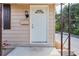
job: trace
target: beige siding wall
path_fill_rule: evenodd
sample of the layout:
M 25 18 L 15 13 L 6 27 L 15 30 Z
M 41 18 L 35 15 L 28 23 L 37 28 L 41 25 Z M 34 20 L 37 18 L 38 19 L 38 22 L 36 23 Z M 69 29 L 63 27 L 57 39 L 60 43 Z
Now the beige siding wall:
M 3 41 L 8 40 L 8 43 L 12 46 L 18 46 L 25 45 L 30 43 L 30 23 L 27 25 L 23 25 L 19 22 L 21 21 L 25 19 L 26 19 L 24 13 L 25 10 L 29 10 L 30 9 L 30 5 L 20 4 L 11 4 L 11 29 L 9 30 L 4 30 L 4 28 L 2 32 L 4 33 L 2 34 L 3 36 L 2 35 Z M 54 4 L 50 4 L 49 7 L 49 23 L 48 21 L 49 25 L 48 29 L 49 27 L 48 35 L 49 39 L 49 43 L 53 46 L 54 39 L 55 27 L 54 29 L 55 25 L 55 20 L 54 22 L 55 18 L 55 5 Z
M 54 44 L 55 40 L 55 4 L 50 4 L 49 7 L 49 31 L 48 35 L 50 44 L 53 46 L 54 46 L 55 42 Z
M 25 45 L 29 43 L 30 35 L 29 37 L 30 33 L 29 24 L 27 25 L 22 25 L 21 22 L 22 20 L 26 19 L 25 16 L 25 12 L 24 11 L 30 8 L 29 7 L 28 5 L 21 4 L 23 5 L 19 4 L 11 4 L 11 29 L 7 30 L 3 30 L 3 35 L 2 33 L 3 37 L 2 35 L 3 41 L 7 40 L 9 42 L 6 42 L 12 46 L 18 46 Z

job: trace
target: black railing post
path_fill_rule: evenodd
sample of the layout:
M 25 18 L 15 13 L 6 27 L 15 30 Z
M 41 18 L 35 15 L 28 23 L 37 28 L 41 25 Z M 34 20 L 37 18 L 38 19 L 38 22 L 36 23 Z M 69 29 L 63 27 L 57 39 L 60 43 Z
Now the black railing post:
M 60 5 L 61 9 L 60 13 L 61 11 L 61 56 L 63 56 L 63 16 L 62 7 L 63 3 L 61 3 L 61 7 Z
M 70 3 L 68 3 L 68 54 L 70 57 L 71 53 L 71 42 L 70 33 L 71 23 L 70 18 L 71 20 L 70 15 Z

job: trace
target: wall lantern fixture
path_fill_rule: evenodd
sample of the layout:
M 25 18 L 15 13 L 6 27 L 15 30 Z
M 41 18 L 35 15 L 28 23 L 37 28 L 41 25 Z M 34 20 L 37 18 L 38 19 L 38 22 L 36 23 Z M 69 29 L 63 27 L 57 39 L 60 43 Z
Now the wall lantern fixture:
M 25 14 L 26 19 L 29 18 L 29 13 L 26 9 Z

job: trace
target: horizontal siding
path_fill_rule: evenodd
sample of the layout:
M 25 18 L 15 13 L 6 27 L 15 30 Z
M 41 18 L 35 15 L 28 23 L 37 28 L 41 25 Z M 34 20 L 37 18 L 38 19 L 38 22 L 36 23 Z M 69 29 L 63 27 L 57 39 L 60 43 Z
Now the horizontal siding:
M 9 30 L 3 30 L 2 39 L 3 37 L 3 43 L 6 39 L 7 41 L 7 43 L 12 45 L 23 45 L 28 43 L 30 39 L 30 29 L 29 25 L 22 25 L 20 22 L 25 19 L 26 19 L 25 16 L 25 10 L 27 10 L 27 5 L 24 5 L 22 4 L 23 5 L 19 4 L 15 5 L 17 4 L 11 4 L 11 29 Z M 15 46 L 15 47 L 16 47 L 17 46 Z
M 9 30 L 2 30 L 3 34 L 2 32 L 3 43 L 6 39 L 7 40 L 9 41 L 6 43 L 13 45 L 10 47 L 13 47 L 25 45 L 30 43 L 30 24 L 26 25 L 22 25 L 20 22 L 25 19 L 26 19 L 24 13 L 25 15 L 24 11 L 27 10 L 29 10 L 29 8 L 30 10 L 29 5 L 19 4 L 11 4 L 11 29 Z M 50 44 L 53 45 L 54 40 L 55 28 L 54 29 L 55 25 L 54 23 L 55 23 L 54 19 L 55 21 L 55 16 L 54 12 L 55 14 L 55 9 L 53 8 L 55 8 L 54 4 L 50 4 L 49 7 L 49 15 L 48 26 L 49 24 L 48 29 L 48 39 Z
M 49 31 L 48 35 L 49 37 L 49 41 L 52 46 L 54 46 L 55 38 L 54 34 L 55 36 L 55 5 L 54 4 L 50 4 L 49 7 L 49 12 L 50 10 L 49 15 Z

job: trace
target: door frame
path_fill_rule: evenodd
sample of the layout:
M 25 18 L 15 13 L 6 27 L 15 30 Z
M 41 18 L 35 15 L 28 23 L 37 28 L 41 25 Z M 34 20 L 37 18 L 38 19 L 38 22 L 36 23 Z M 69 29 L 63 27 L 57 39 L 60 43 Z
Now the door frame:
M 49 26 L 48 28 L 49 21 L 48 23 L 49 17 L 49 6 L 45 4 L 46 5 L 38 4 L 31 4 L 30 7 L 30 11 L 31 11 L 31 6 L 34 5 L 39 5 L 44 7 L 44 6 L 48 8 L 48 14 L 47 27 L 47 43 L 33 43 L 32 40 L 32 22 L 30 18 L 30 44 L 48 44 L 49 43 L 48 34 L 49 31 L 48 30 Z M 29 16 L 31 13 L 32 12 L 30 12 Z

